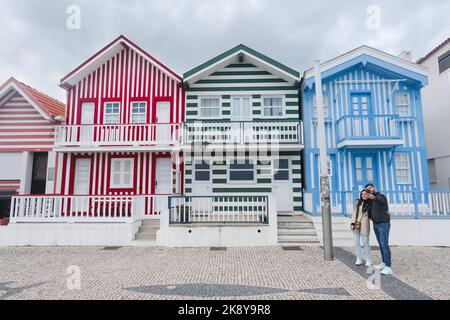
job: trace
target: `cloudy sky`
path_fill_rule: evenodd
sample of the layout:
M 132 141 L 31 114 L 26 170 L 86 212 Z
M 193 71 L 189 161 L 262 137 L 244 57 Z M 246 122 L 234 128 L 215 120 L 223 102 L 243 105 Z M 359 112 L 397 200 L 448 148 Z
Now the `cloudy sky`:
M 364 44 L 395 54 L 407 49 L 412 50 L 414 59 L 418 58 L 450 36 L 450 0 L 339 0 L 276 0 L 81 0 L 0 0 L 0 83 L 13 76 L 63 101 L 65 92 L 56 85 L 63 76 L 119 35 L 123 34 L 178 73 L 180 74 L 241 42 L 301 72 L 310 67 L 315 59 L 325 60 Z M 67 20 L 74 22 L 66 11 L 70 5 L 77 5 L 81 14 L 81 24 L 79 29 L 67 28 Z

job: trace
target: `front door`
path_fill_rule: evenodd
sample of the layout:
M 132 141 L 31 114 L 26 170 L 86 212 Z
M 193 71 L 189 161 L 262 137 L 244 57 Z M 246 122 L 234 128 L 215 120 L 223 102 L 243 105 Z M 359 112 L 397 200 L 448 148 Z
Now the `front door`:
M 173 194 L 172 185 L 172 162 L 171 158 L 157 158 L 156 163 L 155 191 L 156 194 Z
M 251 114 L 250 97 L 244 96 L 240 97 L 233 97 L 232 100 L 232 120 L 235 121 L 248 121 L 252 118 Z
M 371 97 L 371 93 L 358 93 L 351 95 L 352 103 L 351 102 L 352 110 L 351 110 L 353 117 L 351 124 L 352 128 L 352 133 L 354 137 L 368 137 L 374 134 L 374 125 L 372 117 Z
M 364 189 L 367 184 L 370 183 L 377 185 L 376 164 L 376 159 L 375 154 L 355 154 L 354 157 L 353 162 L 355 170 L 354 171 L 354 191 L 358 192 Z
M 170 136 L 171 136 L 170 131 L 170 102 L 166 101 L 158 101 L 156 105 L 156 123 L 158 123 L 156 133 L 156 142 L 164 142 L 166 143 L 171 141 Z
M 290 167 L 288 159 L 281 159 L 277 160 L 274 160 L 273 192 L 275 197 L 277 201 L 277 208 L 278 212 L 292 213 L 293 209 L 293 199 Z
M 75 171 L 74 192 L 75 195 L 89 195 L 90 187 L 91 160 L 91 159 L 80 158 L 76 159 L 75 166 Z
M 81 121 L 80 138 L 80 142 L 88 143 L 93 142 L 93 136 L 94 128 L 93 130 L 94 118 L 94 103 L 89 102 L 87 103 L 82 103 L 81 110 Z
M 45 194 L 46 188 L 46 179 L 47 171 L 48 157 L 48 153 L 34 153 L 33 160 L 33 165 L 31 185 L 31 194 Z

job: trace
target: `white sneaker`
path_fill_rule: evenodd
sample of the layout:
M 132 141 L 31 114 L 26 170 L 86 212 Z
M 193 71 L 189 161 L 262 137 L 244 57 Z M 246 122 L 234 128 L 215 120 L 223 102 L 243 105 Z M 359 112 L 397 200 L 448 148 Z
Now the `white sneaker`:
M 359 259 L 357 259 L 355 263 L 356 266 L 359 266 L 363 264 L 363 261 Z
M 371 261 L 366 261 L 365 266 L 367 267 L 371 267 L 372 263 L 371 265 Z
M 381 270 L 385 268 L 386 264 L 385 266 L 385 263 L 381 263 L 381 264 L 375 266 L 376 269 L 381 269 Z
M 386 275 L 392 275 L 392 270 L 391 268 L 386 266 L 386 267 L 383 268 L 381 272 L 381 274 Z

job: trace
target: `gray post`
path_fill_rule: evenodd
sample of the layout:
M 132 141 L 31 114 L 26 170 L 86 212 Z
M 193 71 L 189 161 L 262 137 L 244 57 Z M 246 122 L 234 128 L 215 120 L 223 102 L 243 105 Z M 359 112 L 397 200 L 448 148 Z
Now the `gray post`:
M 315 89 L 316 93 L 317 115 L 318 120 L 317 125 L 317 139 L 320 152 L 320 182 L 322 221 L 323 241 L 324 257 L 326 261 L 332 261 L 334 258 L 333 250 L 332 231 L 331 211 L 330 192 L 330 182 L 329 178 L 327 146 L 326 144 L 323 102 L 322 82 L 321 73 L 320 60 L 315 60 Z

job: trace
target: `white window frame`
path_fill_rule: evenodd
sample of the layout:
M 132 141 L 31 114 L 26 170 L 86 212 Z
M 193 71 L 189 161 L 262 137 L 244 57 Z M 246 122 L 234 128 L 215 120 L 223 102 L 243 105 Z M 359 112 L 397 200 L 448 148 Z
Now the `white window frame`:
M 112 158 L 111 160 L 110 175 L 110 189 L 132 189 L 134 186 L 134 167 L 135 163 L 134 162 L 135 158 Z M 125 169 L 125 162 L 128 162 L 126 161 L 130 161 L 131 165 L 130 166 L 130 171 L 129 173 L 125 172 L 124 167 Z M 120 174 L 120 183 L 116 184 L 114 182 L 114 175 L 116 174 Z M 124 183 L 124 178 L 125 174 L 129 174 L 130 176 L 130 182 L 127 184 Z M 121 163 L 120 164 L 120 168 L 119 172 L 115 172 L 114 169 L 117 162 Z
M 395 104 L 395 113 L 399 115 L 401 117 L 405 117 L 412 116 L 411 109 L 411 101 L 410 96 L 408 92 L 397 92 L 394 94 Z M 407 98 L 408 104 L 399 104 L 398 101 L 398 97 L 401 96 L 406 96 Z M 406 108 L 407 106 L 408 111 L 407 113 L 399 112 L 399 107 L 402 108 Z
M 106 124 L 120 124 L 121 120 L 121 103 L 118 101 L 106 101 L 108 102 L 104 102 L 103 115 L 103 123 Z M 113 113 L 107 114 L 107 111 L 108 105 L 113 105 L 116 104 L 118 105 L 118 113 Z M 106 120 L 109 115 L 117 115 L 118 119 L 117 122 L 110 122 Z
M 410 185 L 412 184 L 411 180 L 411 176 L 410 171 L 411 173 L 410 153 L 404 152 L 400 152 L 395 154 L 395 171 L 396 183 L 399 185 Z
M 209 165 L 209 169 L 198 169 L 198 170 L 203 172 L 205 171 L 209 171 L 209 180 L 196 180 L 196 174 L 197 170 L 196 165 L 204 162 L 204 160 L 195 160 L 193 164 L 193 176 L 192 178 L 195 183 L 210 183 L 212 178 L 212 166 L 210 162 Z
M 230 97 L 231 113 L 231 118 L 232 120 L 241 121 L 251 121 L 253 118 L 253 103 L 252 96 L 250 95 L 233 95 Z M 234 113 L 233 99 L 240 99 L 240 111 L 243 111 L 243 99 L 245 99 L 245 98 L 249 99 L 249 114 L 246 118 L 242 115 L 238 118 Z
M 222 106 L 221 108 L 222 102 L 222 100 L 220 96 L 201 96 L 203 97 L 199 97 L 198 112 L 198 117 L 196 118 L 203 119 L 219 119 L 221 118 Z M 211 99 L 217 100 L 219 101 L 218 110 L 218 115 L 216 116 L 203 116 L 202 113 L 202 108 L 203 110 L 202 104 L 204 100 L 213 100 Z M 213 109 L 211 108 L 206 108 L 209 109 Z
M 261 98 L 261 116 L 262 118 L 271 119 L 278 119 L 286 116 L 286 107 L 285 96 L 281 95 L 262 95 Z M 265 108 L 272 108 L 275 106 L 265 106 L 264 101 L 265 98 L 274 99 L 276 99 L 281 98 L 282 104 L 281 102 L 282 115 L 280 116 L 266 116 L 265 113 Z M 279 107 L 277 106 L 276 106 L 277 108 Z
M 228 182 L 234 184 L 252 184 L 256 183 L 257 179 L 257 173 L 256 168 L 257 166 L 255 160 L 251 159 L 233 159 L 235 160 L 230 160 L 230 161 L 227 166 L 227 173 L 228 171 L 227 178 Z M 232 180 L 231 177 L 231 171 L 251 171 L 247 169 L 231 169 L 231 165 L 236 161 L 238 162 L 243 161 L 249 161 L 253 166 L 253 180 Z
M 135 124 L 145 124 L 147 121 L 147 102 L 145 101 L 136 101 L 138 100 L 130 102 L 130 123 Z M 145 108 L 144 112 L 134 112 L 133 109 L 133 105 L 136 104 L 143 104 L 145 105 L 144 109 Z M 144 116 L 144 121 L 142 122 L 134 122 L 133 120 L 133 116 Z M 137 107 L 140 108 L 140 107 L 141 106 Z
M 326 91 L 323 91 L 323 106 L 324 118 L 328 118 L 330 117 L 329 110 L 329 102 L 328 95 Z M 313 99 L 313 103 L 312 116 L 313 119 L 317 119 L 318 117 L 317 110 L 317 97 L 314 93 Z

